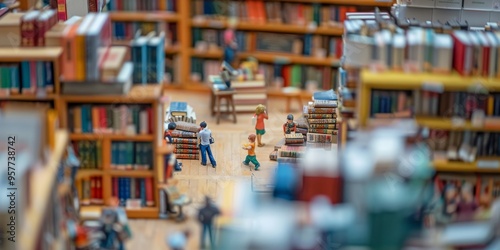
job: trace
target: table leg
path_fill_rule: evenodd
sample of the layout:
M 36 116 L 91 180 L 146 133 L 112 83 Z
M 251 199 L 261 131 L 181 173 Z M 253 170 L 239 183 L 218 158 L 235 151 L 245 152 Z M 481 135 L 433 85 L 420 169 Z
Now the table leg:
M 221 112 L 220 108 L 221 104 L 220 106 L 220 98 L 221 100 L 220 96 L 217 96 L 216 99 L 216 106 L 217 110 L 216 117 L 216 124 L 219 124 L 220 120 L 220 110 Z

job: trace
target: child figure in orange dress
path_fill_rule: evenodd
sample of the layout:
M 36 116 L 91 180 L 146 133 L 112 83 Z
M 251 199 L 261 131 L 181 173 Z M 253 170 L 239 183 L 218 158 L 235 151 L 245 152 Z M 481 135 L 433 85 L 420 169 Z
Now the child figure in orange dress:
M 255 127 L 256 131 L 256 135 L 258 147 L 263 147 L 265 144 L 261 142 L 262 135 L 266 134 L 265 133 L 265 128 L 264 119 L 268 119 L 268 117 L 265 106 L 261 104 L 259 104 L 256 108 L 254 117 L 256 118 L 256 123 Z

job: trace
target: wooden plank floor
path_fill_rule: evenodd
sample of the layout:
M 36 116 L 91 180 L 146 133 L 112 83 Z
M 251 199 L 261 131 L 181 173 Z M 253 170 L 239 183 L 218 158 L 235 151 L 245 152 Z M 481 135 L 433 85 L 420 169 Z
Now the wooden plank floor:
M 210 116 L 209 101 L 209 95 L 200 93 L 194 93 L 179 91 L 168 91 L 171 101 L 186 101 L 194 108 L 197 118 L 197 123 L 206 120 L 216 142 L 212 148 L 213 153 L 217 163 L 217 168 L 212 168 L 210 164 L 202 167 L 199 160 L 182 160 L 184 170 L 175 174 L 175 178 L 179 180 L 179 187 L 180 191 L 187 194 L 192 198 L 194 202 L 184 210 L 189 218 L 185 223 L 177 223 L 167 220 L 130 220 L 133 238 L 126 243 L 127 249 L 144 249 L 153 250 L 168 249 L 166 242 L 168 235 L 179 230 L 189 229 L 192 233 L 187 249 L 198 249 L 199 241 L 200 227 L 195 218 L 197 210 L 202 204 L 205 194 L 216 200 L 228 185 L 242 179 L 250 180 L 252 173 L 264 181 L 270 177 L 277 162 L 269 161 L 269 153 L 273 150 L 274 144 L 282 138 L 282 124 L 286 122 L 285 103 L 284 99 L 272 99 L 268 101 L 268 108 L 269 120 L 265 121 L 266 127 L 266 133 L 263 137 L 263 141 L 267 145 L 256 149 L 257 158 L 262 165 L 258 172 L 242 164 L 247 152 L 241 148 L 241 144 L 247 141 L 248 134 L 255 132 L 251 119 L 253 114 L 238 114 L 238 123 L 233 125 L 232 121 L 222 119 L 219 125 L 215 125 L 215 119 Z M 297 103 L 293 103 L 292 110 L 295 117 L 299 117 L 301 110 Z

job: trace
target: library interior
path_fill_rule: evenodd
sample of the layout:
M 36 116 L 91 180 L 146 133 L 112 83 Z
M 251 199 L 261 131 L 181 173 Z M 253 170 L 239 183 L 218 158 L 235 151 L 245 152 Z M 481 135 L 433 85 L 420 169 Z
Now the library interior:
M 500 0 L 0 0 L 0 250 L 197 250 L 500 250 Z

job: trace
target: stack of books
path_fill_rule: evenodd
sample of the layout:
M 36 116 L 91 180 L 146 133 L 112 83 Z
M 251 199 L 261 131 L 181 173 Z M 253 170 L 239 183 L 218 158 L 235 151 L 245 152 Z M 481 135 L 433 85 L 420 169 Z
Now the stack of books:
M 306 150 L 306 146 L 298 146 L 282 145 L 281 148 L 276 151 L 277 159 L 278 163 L 297 163 L 299 158 L 303 158 Z
M 174 152 L 176 155 L 177 159 L 190 159 L 195 160 L 199 159 L 199 152 L 197 134 L 199 128 L 196 124 L 184 122 L 176 122 L 177 127 L 175 131 L 174 131 L 172 135 L 173 139 L 173 143 L 175 147 Z
M 304 143 L 304 138 L 303 134 L 299 133 L 293 133 L 293 132 L 290 134 L 285 134 L 285 145 L 295 145 L 295 146 L 299 145 L 303 145 Z
M 337 97 L 331 88 L 331 90 L 313 93 L 313 101 L 304 106 L 303 111 L 304 117 L 306 117 L 308 122 L 307 143 L 337 143 L 337 139 L 338 131 L 336 119 L 337 117 L 336 113 L 337 105 Z
M 299 133 L 304 134 L 302 135 L 307 136 L 308 130 L 308 125 L 307 118 L 305 117 L 300 117 L 294 121 L 296 124 L 296 132 Z M 306 140 L 308 139 L 306 138 L 305 138 Z
M 279 151 L 284 144 L 285 146 L 285 138 L 283 138 L 274 146 L 274 150 L 270 153 L 270 160 L 277 161 L 278 155 L 278 149 Z
M 196 124 L 196 115 L 193 108 L 185 102 L 171 102 L 169 107 L 167 110 L 167 122 L 179 122 L 179 121 Z

